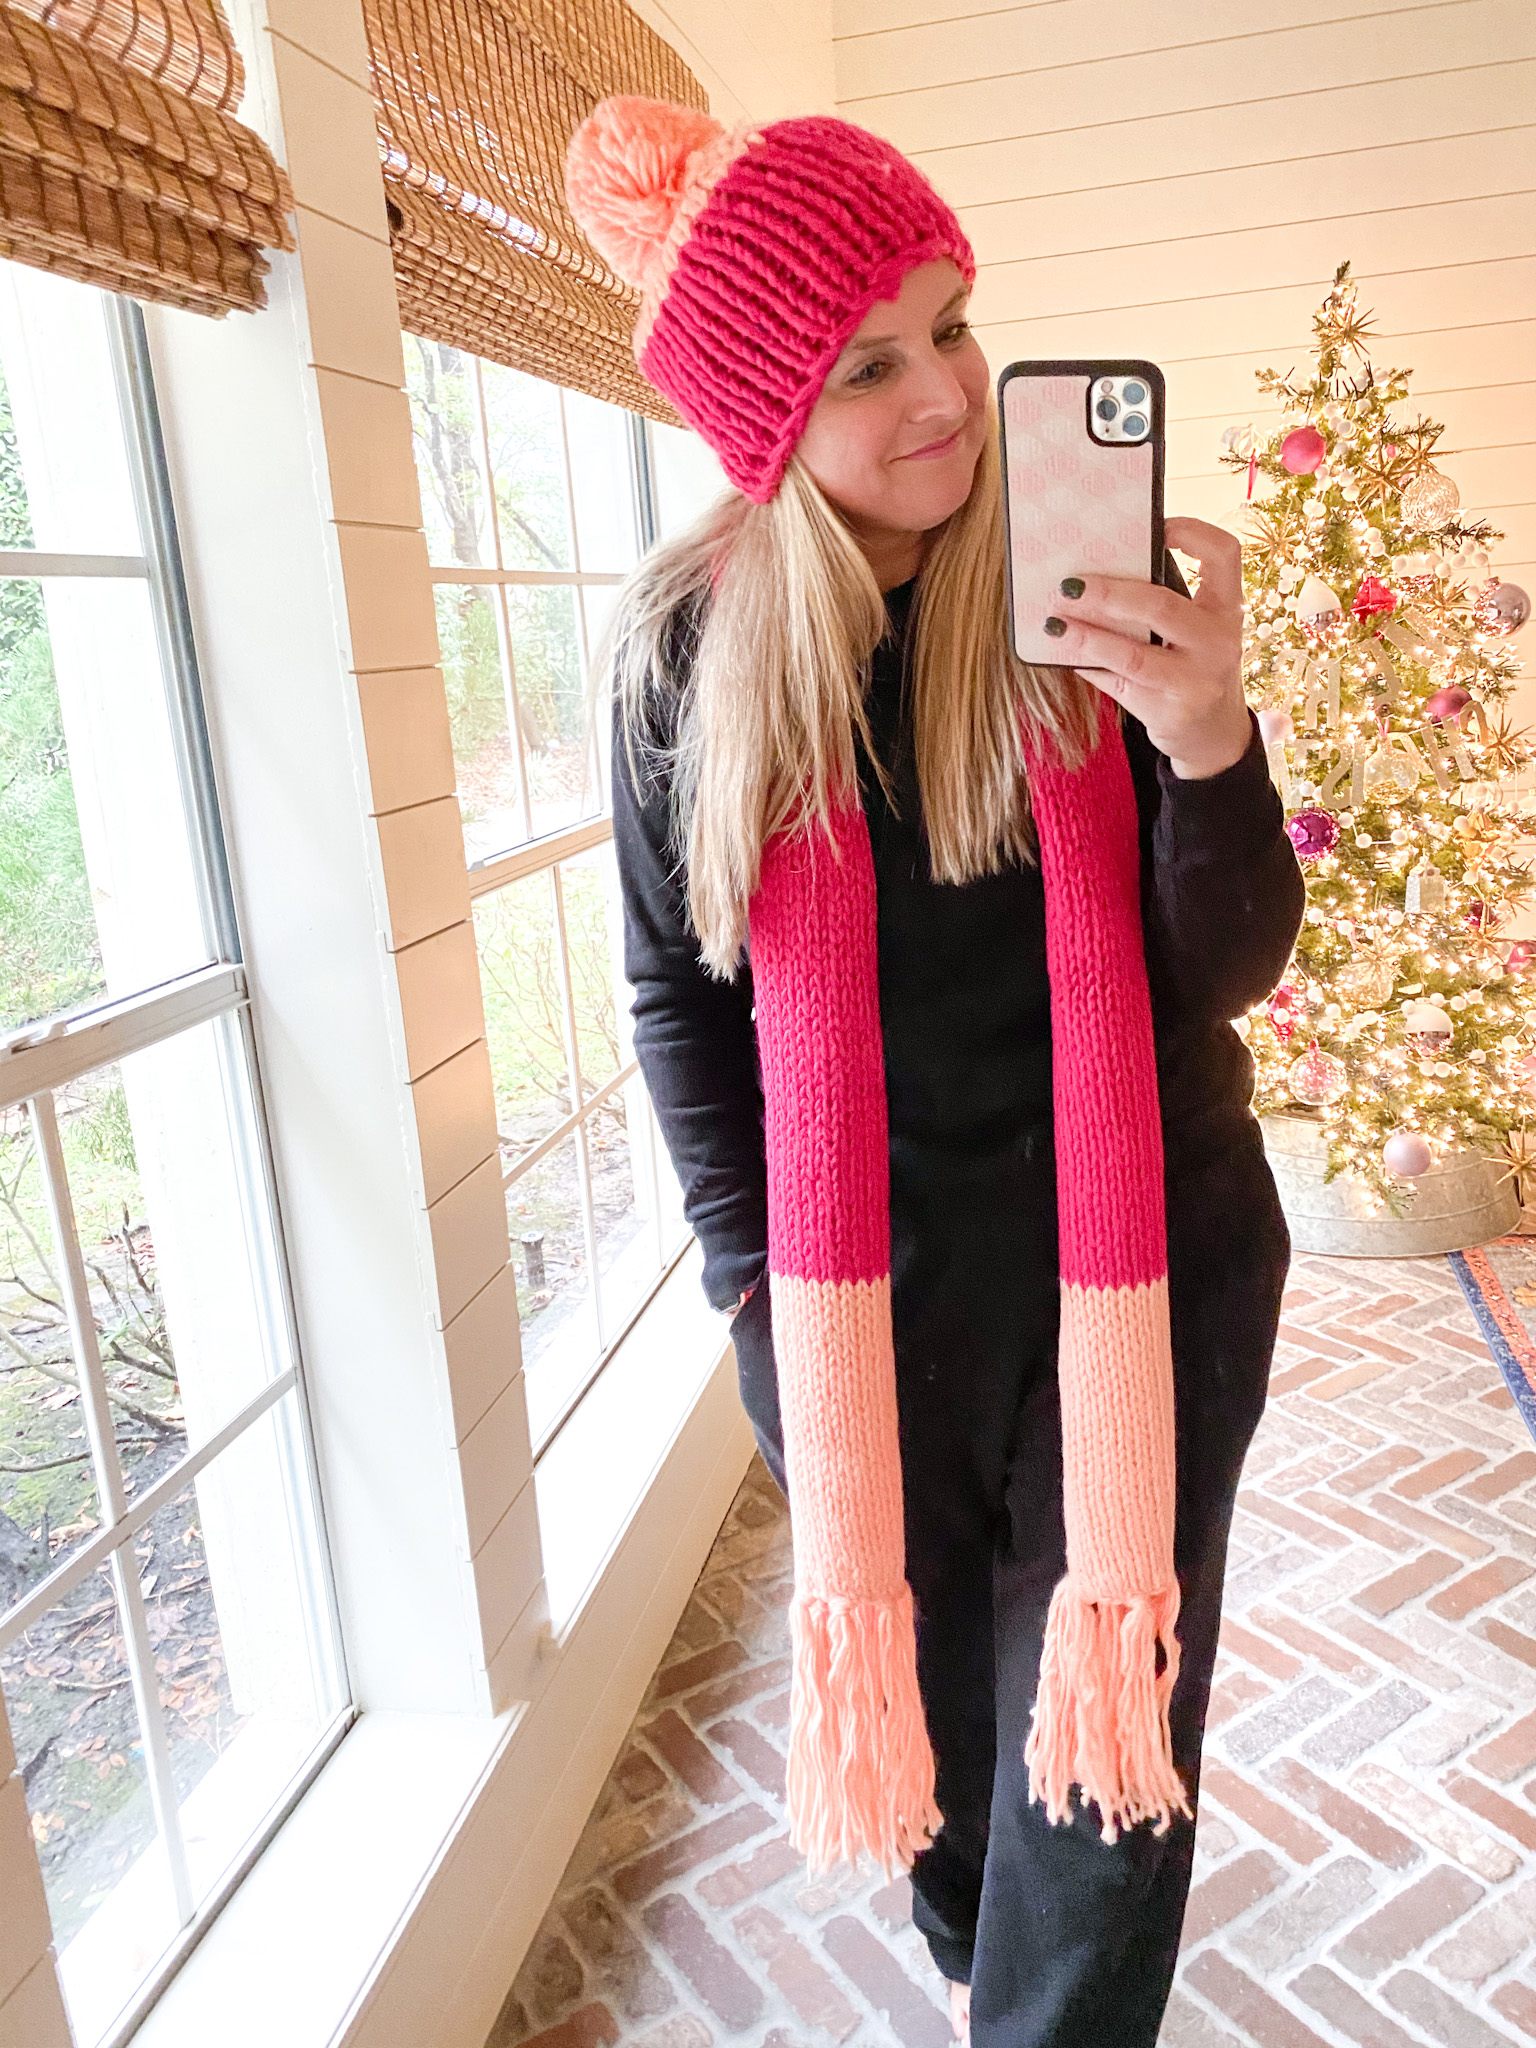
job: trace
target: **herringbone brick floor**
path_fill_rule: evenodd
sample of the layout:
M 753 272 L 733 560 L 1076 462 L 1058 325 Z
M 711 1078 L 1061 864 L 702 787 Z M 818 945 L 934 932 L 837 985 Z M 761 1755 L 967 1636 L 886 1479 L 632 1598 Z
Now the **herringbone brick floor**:
M 1348 1261 L 1301 1257 L 1294 1266 L 1267 1414 L 1250 1456 L 1234 1528 L 1225 1625 L 1207 1746 L 1196 1869 L 1179 1979 L 1162 2036 L 1167 2048 L 1491 2048 L 1536 2038 L 1536 1455 L 1444 1260 Z M 908 1918 L 907 1885 L 874 1878 L 811 1882 L 784 1837 L 782 1746 L 788 1707 L 785 1608 L 791 1573 L 787 1517 L 767 1475 L 754 1464 L 486 2048 L 702 2048 L 945 2047 L 944 1991 Z

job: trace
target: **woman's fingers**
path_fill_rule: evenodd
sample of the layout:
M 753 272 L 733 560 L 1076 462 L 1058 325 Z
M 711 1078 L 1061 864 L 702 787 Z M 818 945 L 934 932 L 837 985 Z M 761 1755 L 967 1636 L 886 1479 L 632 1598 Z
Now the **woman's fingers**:
M 1201 570 L 1200 585 L 1192 601 L 1198 610 L 1242 613 L 1243 601 L 1241 544 L 1232 534 L 1205 521 L 1177 515 L 1165 521 L 1165 538 L 1170 546 L 1199 561 Z
M 1174 646 L 1157 646 L 1074 614 L 1062 620 L 1063 630 L 1057 641 L 1060 662 L 1067 666 L 1105 670 L 1125 684 L 1151 690 L 1176 684 L 1184 673 L 1187 656 Z

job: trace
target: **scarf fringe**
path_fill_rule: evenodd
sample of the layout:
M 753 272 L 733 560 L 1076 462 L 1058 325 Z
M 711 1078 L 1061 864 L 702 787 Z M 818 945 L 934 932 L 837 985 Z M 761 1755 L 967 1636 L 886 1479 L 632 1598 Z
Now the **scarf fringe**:
M 1168 1709 L 1179 1666 L 1179 1645 L 1174 1631 L 1181 1601 L 1177 1581 L 1158 1593 L 1125 1602 L 1096 1601 L 1084 1596 L 1068 1574 L 1057 1585 L 1049 1608 L 1037 1698 L 1025 1751 L 1032 1802 L 1043 1801 L 1050 1822 L 1070 1821 L 1072 1785 L 1100 1810 L 1103 1841 L 1114 1844 L 1121 1830 L 1149 1819 L 1160 1836 L 1176 1814 L 1192 1817 L 1188 1796 L 1172 1758 Z M 1165 1659 L 1161 1673 L 1156 1669 L 1159 1646 Z
M 908 1867 L 942 1824 L 934 1799 L 934 1764 L 916 1674 L 913 1610 L 910 1588 L 903 1584 L 899 1595 L 887 1601 L 829 1601 L 797 1593 L 791 1607 L 793 1659 L 790 1746 L 786 1771 L 791 1840 L 815 1873 L 868 1853 L 891 1876 Z

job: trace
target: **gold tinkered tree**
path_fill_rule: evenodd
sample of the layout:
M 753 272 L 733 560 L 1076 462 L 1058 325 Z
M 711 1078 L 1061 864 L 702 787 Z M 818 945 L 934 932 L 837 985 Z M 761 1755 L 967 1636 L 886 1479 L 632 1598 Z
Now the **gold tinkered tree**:
M 1285 408 L 1279 425 L 1228 429 L 1223 460 L 1247 478 L 1245 676 L 1308 885 L 1305 921 L 1286 980 L 1271 1001 L 1240 1022 L 1256 1061 L 1259 1113 L 1311 1111 L 1327 1124 L 1330 1176 L 1349 1169 L 1395 1211 L 1439 1151 L 1460 1142 L 1507 1154 L 1530 1113 L 1536 945 L 1509 937 L 1509 923 L 1533 886 L 1520 844 L 1536 822 L 1536 798 L 1522 792 L 1536 749 L 1503 708 L 1521 668 L 1507 640 L 1529 613 L 1526 594 L 1490 573 L 1488 548 L 1503 535 L 1458 511 L 1457 488 L 1433 463 L 1442 426 L 1405 412 L 1409 372 L 1374 370 L 1367 354 L 1372 331 L 1345 263 L 1313 321 L 1315 342 L 1305 371 L 1260 371 L 1257 383 Z

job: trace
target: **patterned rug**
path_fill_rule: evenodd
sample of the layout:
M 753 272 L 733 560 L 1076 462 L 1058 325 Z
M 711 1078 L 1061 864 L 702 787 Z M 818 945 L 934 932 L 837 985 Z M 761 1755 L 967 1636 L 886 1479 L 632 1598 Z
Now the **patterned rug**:
M 1468 1251 L 1448 1254 L 1449 1261 L 1530 1433 L 1536 1439 L 1536 1239 L 1510 1236 Z

